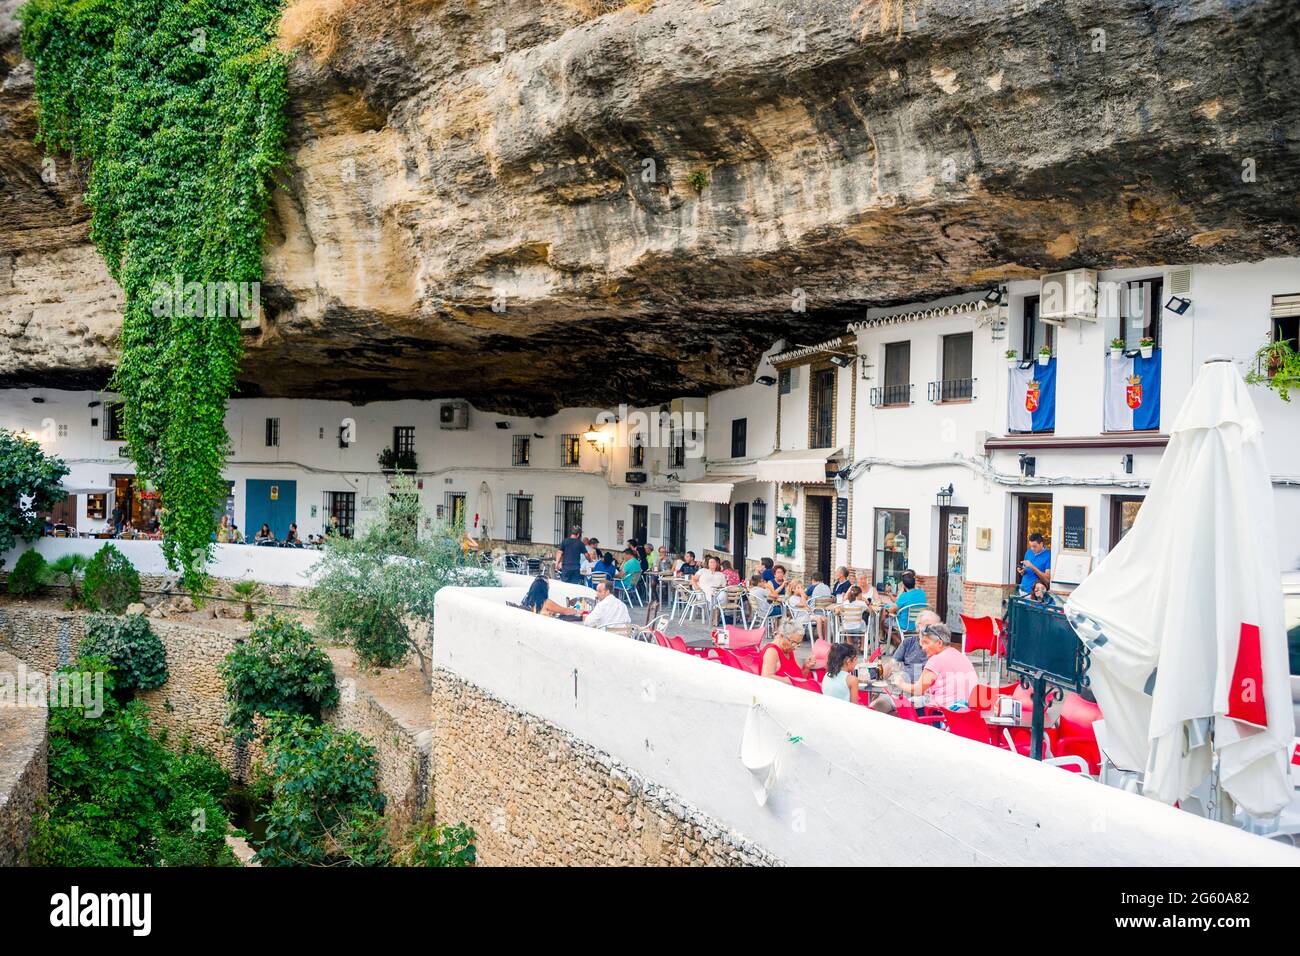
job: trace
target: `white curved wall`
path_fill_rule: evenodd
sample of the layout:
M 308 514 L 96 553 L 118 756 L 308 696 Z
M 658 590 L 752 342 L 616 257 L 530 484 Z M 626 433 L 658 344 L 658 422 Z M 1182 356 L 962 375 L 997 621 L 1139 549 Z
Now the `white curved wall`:
M 552 722 L 660 784 L 791 864 L 946 866 L 1004 864 L 1050 865 L 1300 865 L 1300 852 L 993 748 L 663 649 L 507 608 L 520 589 L 446 589 L 437 596 L 434 663 L 520 709 Z M 801 741 L 791 747 L 785 769 L 766 806 L 758 807 L 738 756 L 746 713 L 754 700 Z

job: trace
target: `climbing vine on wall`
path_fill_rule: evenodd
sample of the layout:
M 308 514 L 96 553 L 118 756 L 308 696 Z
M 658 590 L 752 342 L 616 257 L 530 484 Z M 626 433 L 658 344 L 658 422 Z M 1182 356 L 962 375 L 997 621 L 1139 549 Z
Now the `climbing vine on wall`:
M 126 439 L 140 475 L 158 485 L 163 507 L 164 548 L 170 567 L 182 570 L 186 587 L 202 588 L 216 509 L 227 493 L 221 470 L 230 449 L 223 416 L 241 358 L 240 319 L 255 317 L 262 273 L 261 242 L 274 171 L 283 160 L 286 129 L 286 57 L 273 45 L 281 0 L 30 0 L 20 12 L 23 50 L 34 63 L 41 142 L 90 168 L 86 197 L 92 211 L 91 237 L 125 294 L 120 361 L 111 386 L 124 396 Z

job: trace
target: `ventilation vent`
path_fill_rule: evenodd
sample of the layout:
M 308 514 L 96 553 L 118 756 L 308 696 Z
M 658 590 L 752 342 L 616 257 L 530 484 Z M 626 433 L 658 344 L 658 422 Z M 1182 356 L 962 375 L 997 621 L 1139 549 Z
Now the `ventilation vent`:
M 1169 270 L 1168 277 L 1167 294 L 1181 296 L 1186 296 L 1190 294 L 1191 270 L 1188 266 Z

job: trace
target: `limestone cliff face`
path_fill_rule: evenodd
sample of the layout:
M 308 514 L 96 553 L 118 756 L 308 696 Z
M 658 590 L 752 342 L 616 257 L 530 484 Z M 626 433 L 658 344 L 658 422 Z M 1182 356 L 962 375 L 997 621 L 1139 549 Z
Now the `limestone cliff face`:
M 758 353 L 777 336 L 804 342 L 836 333 L 865 306 L 975 288 L 1062 267 L 1241 260 L 1296 253 L 1299 247 L 1300 7 L 1290 0 L 980 2 L 961 0 L 296 0 L 283 15 L 282 45 L 297 52 L 291 75 L 293 143 L 265 240 L 267 310 L 260 331 L 249 332 L 243 377 L 247 394 L 365 398 L 464 395 L 489 408 L 541 413 L 563 404 L 658 398 L 747 381 Z M 15 0 L 0 0 L 0 203 L 0 383 L 102 380 L 111 365 L 120 295 L 86 241 L 88 214 L 66 160 L 44 179 L 33 133 L 30 64 L 21 61 L 11 23 Z M 791 311 L 796 289 L 806 296 L 807 312 Z

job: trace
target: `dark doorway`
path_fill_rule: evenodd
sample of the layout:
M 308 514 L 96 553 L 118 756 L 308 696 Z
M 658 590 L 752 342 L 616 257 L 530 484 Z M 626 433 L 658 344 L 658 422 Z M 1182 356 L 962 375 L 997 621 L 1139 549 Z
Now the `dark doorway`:
M 828 583 L 831 581 L 831 569 L 834 529 L 832 513 L 833 498 L 829 496 L 819 496 L 814 499 L 816 503 L 818 527 L 818 545 L 816 570 L 821 572 L 822 580 Z
M 737 574 L 743 578 L 746 576 L 745 565 L 747 554 L 747 539 L 749 531 L 749 504 L 745 502 L 734 504 L 733 513 L 733 566 Z
M 686 504 L 670 504 L 665 506 L 666 520 L 668 527 L 666 536 L 669 550 L 673 555 L 683 555 L 686 550 Z
M 1044 540 L 1044 547 L 1051 548 L 1052 508 L 1052 495 L 1020 495 L 1016 497 L 1016 525 L 1012 540 L 1015 544 L 1010 555 L 1010 577 L 1012 585 L 1019 585 L 1019 580 L 1015 572 L 1016 567 L 1027 551 L 1029 534 L 1040 533 Z
M 631 526 L 632 534 L 632 539 L 644 545 L 647 544 L 648 528 L 648 507 L 641 505 L 632 505 L 632 522 Z
M 941 507 L 939 517 L 938 544 L 937 612 L 945 624 L 956 634 L 964 631 L 961 620 L 964 598 L 964 576 L 967 546 L 968 512 L 967 508 Z

